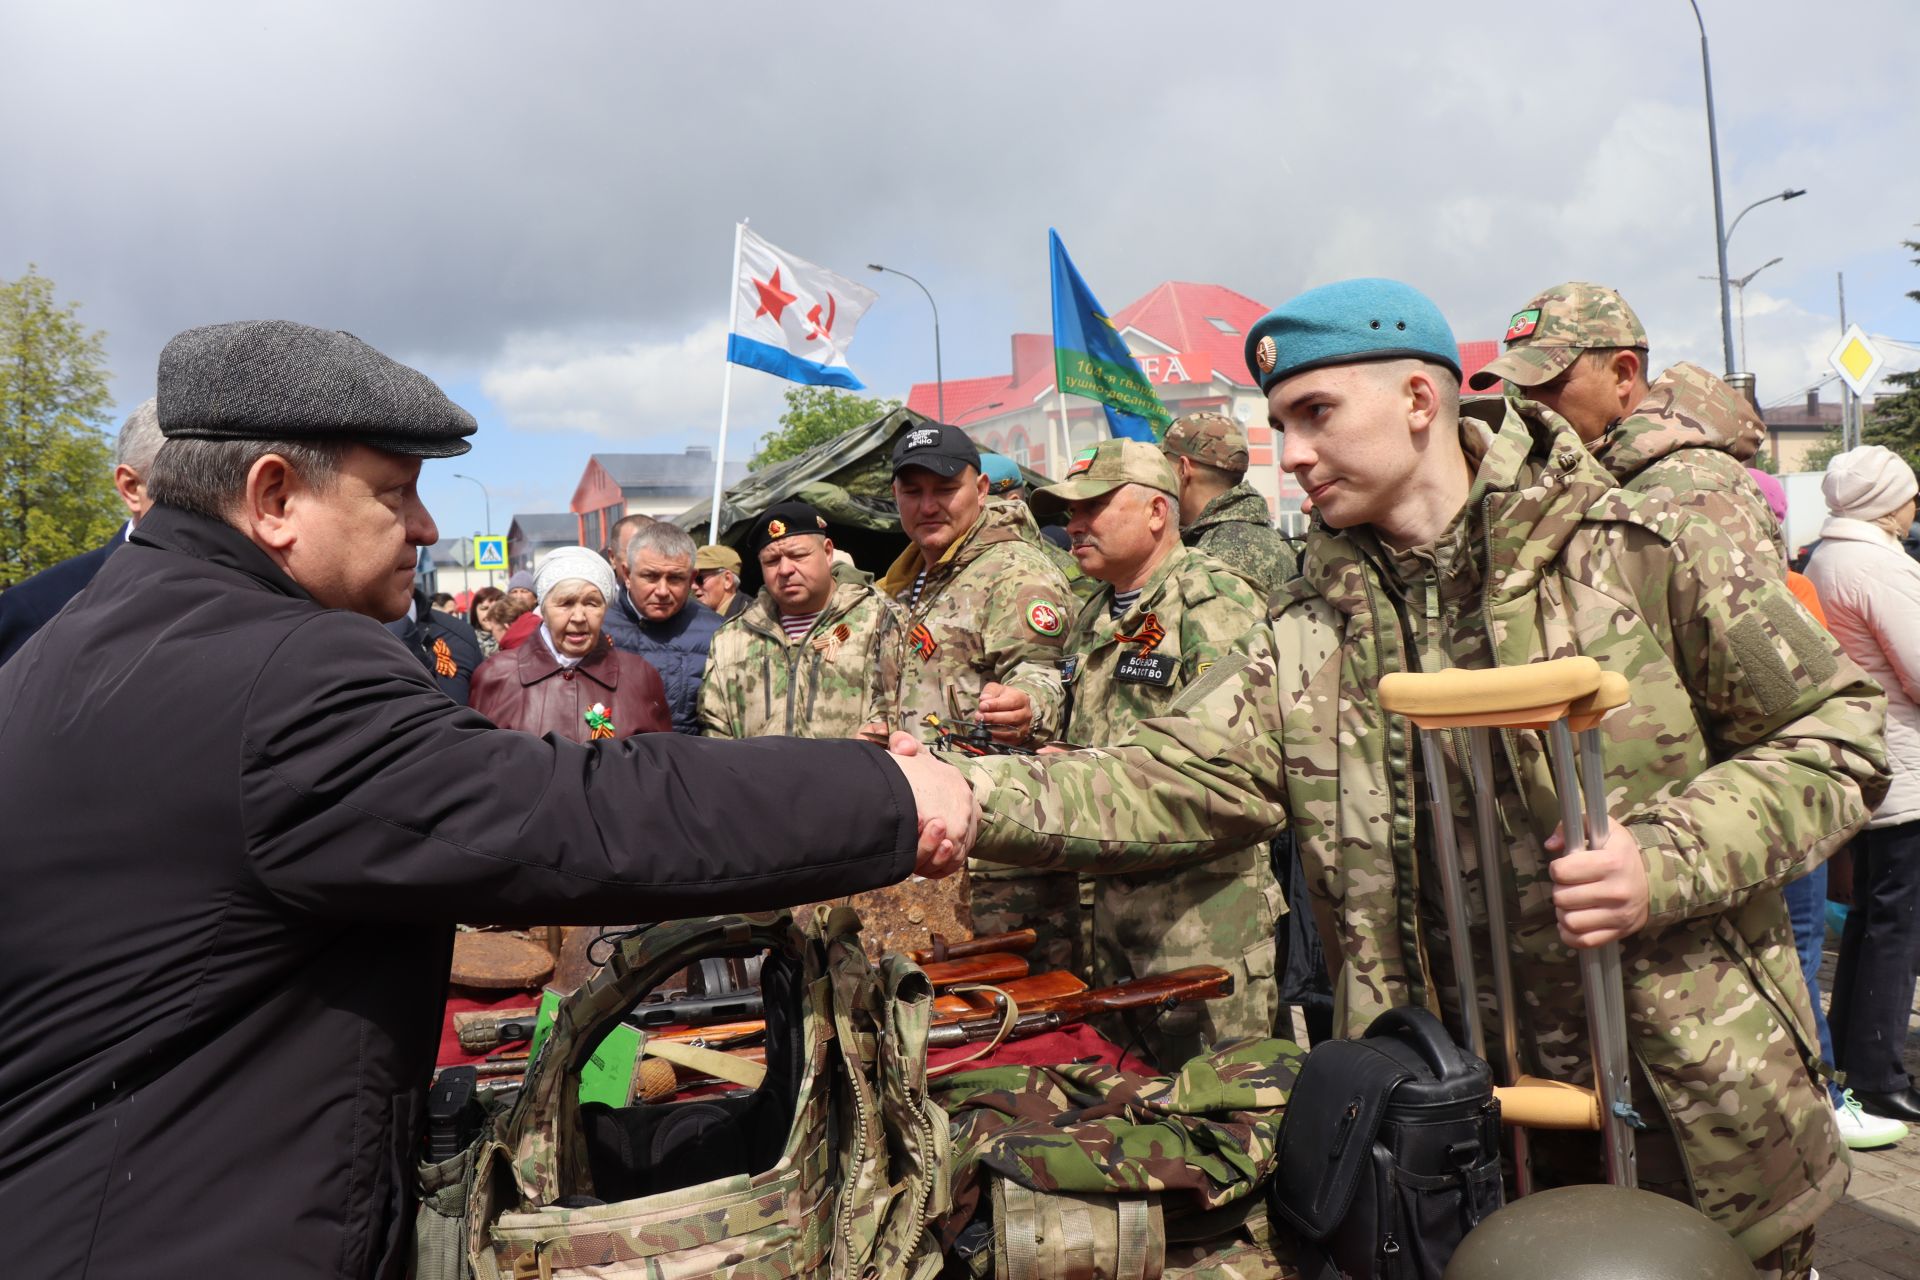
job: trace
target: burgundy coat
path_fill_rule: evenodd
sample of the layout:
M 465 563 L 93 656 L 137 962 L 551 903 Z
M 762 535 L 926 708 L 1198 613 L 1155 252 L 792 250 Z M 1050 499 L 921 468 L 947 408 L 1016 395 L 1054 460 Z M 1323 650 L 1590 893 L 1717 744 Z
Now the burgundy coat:
M 500 727 L 540 735 L 551 733 L 576 742 L 589 742 L 592 732 L 584 715 L 597 702 L 610 709 L 615 738 L 674 729 L 659 671 L 640 656 L 614 649 L 604 635 L 594 650 L 576 667 L 564 668 L 537 633 L 518 648 L 502 651 L 485 660 L 474 672 L 469 705 Z

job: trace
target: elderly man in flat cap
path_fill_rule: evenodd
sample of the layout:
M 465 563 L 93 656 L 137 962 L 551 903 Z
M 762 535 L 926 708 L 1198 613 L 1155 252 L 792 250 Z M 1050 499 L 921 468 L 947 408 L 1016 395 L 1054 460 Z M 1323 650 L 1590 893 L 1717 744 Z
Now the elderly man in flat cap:
M 1283 462 L 1311 496 L 1321 520 L 1270 619 L 1125 745 L 1079 756 L 964 761 L 986 813 L 974 856 L 1030 865 L 1146 870 L 1244 844 L 1292 823 L 1333 965 L 1338 1033 L 1357 1036 L 1386 1008 L 1427 1004 L 1460 1026 L 1410 732 L 1381 709 L 1375 687 L 1386 672 L 1517 665 L 1581 652 L 1630 679 L 1632 708 L 1613 714 L 1607 752 L 1611 833 L 1601 849 L 1559 853 L 1552 782 L 1539 735 L 1506 731 L 1493 757 L 1504 848 L 1476 851 L 1472 820 L 1457 816 L 1470 905 L 1501 892 L 1513 927 L 1504 939 L 1524 1001 L 1522 1065 L 1535 1075 L 1582 1082 L 1590 1057 L 1576 951 L 1620 940 L 1640 1115 L 1639 1174 L 1644 1185 L 1694 1204 L 1729 1231 L 1766 1276 L 1806 1275 L 1814 1220 L 1842 1194 L 1848 1173 L 1832 1111 L 1810 1073 L 1818 1052 L 1780 886 L 1857 829 L 1887 787 L 1882 693 L 1796 605 L 1777 573 L 1765 573 L 1713 523 L 1616 487 L 1561 418 L 1499 398 L 1460 403 L 1456 341 L 1432 302 L 1397 281 L 1353 280 L 1307 292 L 1260 320 L 1248 334 L 1248 354 L 1284 439 Z M 1536 1182 L 1604 1180 L 1595 1134 L 1535 1132 Z M 1490 972 L 1485 927 L 1475 932 L 1481 974 Z M 1484 1003 L 1487 1042 L 1500 1042 Z
M 383 624 L 407 610 L 417 549 L 438 535 L 415 489 L 423 460 L 465 453 L 475 423 L 430 381 L 349 335 L 279 321 L 189 329 L 164 348 L 157 382 L 163 445 L 148 478 L 155 505 L 90 586 L 0 673 L 0 805 L 9 829 L 0 858 L 0 1017 L 19 1032 L 0 1061 L 0 1191 L 16 1256 L 36 1276 L 398 1276 L 404 1270 L 415 1147 L 437 1040 L 455 921 L 657 919 L 818 900 L 948 866 L 973 814 L 952 780 L 857 741 L 712 743 L 665 734 L 583 744 L 504 731 L 447 698 Z

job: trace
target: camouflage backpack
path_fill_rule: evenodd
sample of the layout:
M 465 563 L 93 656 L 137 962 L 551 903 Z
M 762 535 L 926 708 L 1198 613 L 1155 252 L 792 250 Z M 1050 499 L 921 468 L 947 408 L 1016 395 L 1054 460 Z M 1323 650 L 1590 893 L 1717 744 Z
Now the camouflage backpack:
M 1274 1171 L 1280 1126 L 1303 1054 L 1292 1042 L 1267 1039 L 1226 1041 L 1170 1077 L 1143 1077 L 1097 1063 L 980 1069 L 941 1080 L 936 1096 L 954 1115 L 953 1211 L 939 1228 L 957 1263 L 954 1274 L 994 1280 L 1285 1280 L 1293 1275 L 1290 1239 L 1270 1230 L 1258 1191 Z
M 947 1116 L 926 1097 L 925 1048 L 933 991 L 922 972 L 897 956 L 873 967 L 859 945 L 857 914 L 844 908 L 820 912 L 804 934 L 786 913 L 677 921 L 627 939 L 605 967 L 564 1002 L 517 1098 L 459 1160 L 422 1170 L 423 1202 L 416 1234 L 416 1276 L 500 1280 L 637 1277 L 659 1280 L 721 1273 L 752 1278 L 855 1276 L 927 1280 L 941 1263 L 927 1223 L 946 1209 Z M 578 1101 L 580 1068 L 624 1013 L 669 975 L 708 956 L 763 954 L 766 1078 L 748 1093 L 612 1107 Z

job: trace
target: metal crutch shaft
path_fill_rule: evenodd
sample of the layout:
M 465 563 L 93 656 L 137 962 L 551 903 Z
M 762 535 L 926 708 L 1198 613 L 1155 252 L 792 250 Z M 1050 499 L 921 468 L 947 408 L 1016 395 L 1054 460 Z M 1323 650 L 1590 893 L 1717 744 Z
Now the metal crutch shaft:
M 1631 1187 L 1637 1185 L 1637 1163 L 1633 1133 L 1627 1118 L 1631 1110 L 1630 1078 L 1625 1067 L 1628 1056 L 1617 942 L 1599 948 L 1580 948 L 1578 959 L 1588 1018 L 1596 1090 L 1599 1094 L 1603 1154 L 1609 1179 L 1616 1186 Z M 1576 771 L 1572 730 L 1563 718 L 1551 726 L 1550 754 L 1561 811 L 1565 850 L 1570 853 L 1588 830 L 1579 777 Z M 1604 791 L 1599 799 L 1604 807 Z
M 1505 1086 L 1519 1086 L 1523 1075 L 1519 1054 L 1518 1006 L 1501 878 L 1493 872 L 1495 852 L 1499 846 L 1499 826 L 1493 791 L 1493 776 L 1490 728 L 1478 727 L 1469 730 L 1470 765 L 1473 782 L 1476 846 L 1483 895 L 1486 901 L 1492 973 L 1499 1015 Z M 1529 1134 L 1524 1126 L 1516 1125 L 1510 1129 L 1514 1152 L 1515 1190 L 1520 1197 L 1532 1194 Z
M 1439 741 L 1439 730 L 1419 729 L 1428 788 L 1428 804 L 1436 854 L 1440 866 L 1443 909 L 1446 919 L 1465 1044 L 1476 1057 L 1486 1058 L 1484 1034 L 1478 1014 L 1477 984 L 1465 903 L 1462 871 L 1455 837 L 1444 756 Z

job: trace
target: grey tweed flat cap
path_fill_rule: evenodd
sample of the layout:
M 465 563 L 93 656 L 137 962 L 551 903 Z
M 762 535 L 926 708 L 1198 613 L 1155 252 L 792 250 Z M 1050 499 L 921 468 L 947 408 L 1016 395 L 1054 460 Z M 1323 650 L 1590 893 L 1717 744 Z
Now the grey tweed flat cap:
M 220 440 L 351 440 L 393 453 L 424 457 L 452 457 L 468 452 L 477 424 L 470 414 L 452 402 L 429 377 L 389 358 L 348 332 L 324 330 L 288 321 L 251 321 L 196 327 L 175 335 L 161 351 L 157 376 L 159 421 L 164 436 Z

